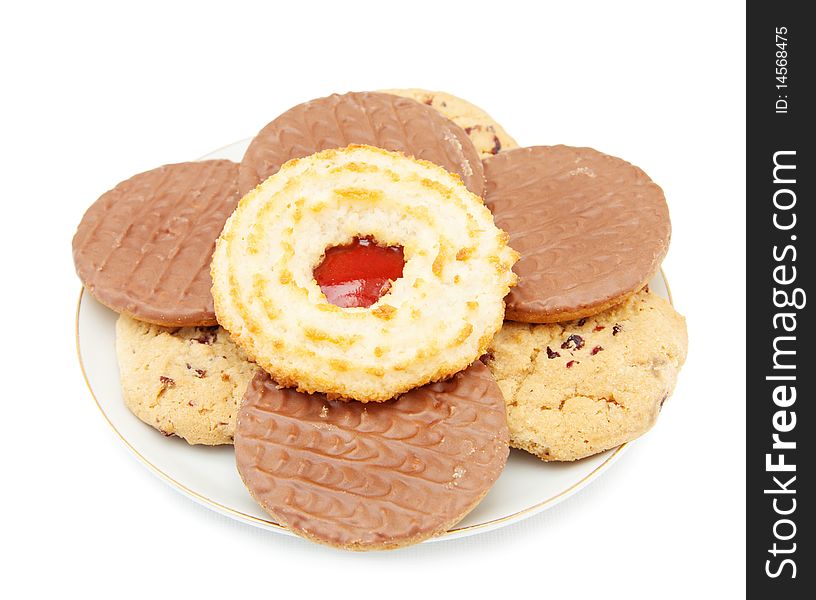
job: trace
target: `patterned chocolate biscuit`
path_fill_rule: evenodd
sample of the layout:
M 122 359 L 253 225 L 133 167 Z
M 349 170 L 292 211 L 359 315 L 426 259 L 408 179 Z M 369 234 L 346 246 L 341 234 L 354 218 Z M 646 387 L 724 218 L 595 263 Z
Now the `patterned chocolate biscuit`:
M 375 405 L 329 400 L 321 395 L 308 395 L 289 389 L 279 389 L 268 376 L 260 372 L 250 383 L 239 411 L 235 442 L 237 468 L 251 494 L 270 515 L 299 535 L 321 543 L 352 550 L 388 549 L 415 543 L 444 532 L 475 507 L 497 479 L 508 457 L 508 436 L 503 398 L 488 369 L 478 362 L 449 380 L 418 388 L 393 401 Z
M 238 200 L 237 180 L 238 165 L 225 159 L 167 165 L 132 177 L 101 196 L 86 212 L 73 239 L 73 255 L 77 272 L 85 287 L 98 301 L 116 311 L 150 323 L 167 326 L 207 326 L 217 324 L 211 294 L 210 262 L 216 239 Z
M 465 132 L 432 108 L 408 98 L 373 92 L 361 92 L 330 96 L 310 101 L 291 108 L 262 129 L 250 144 L 240 165 L 239 184 L 241 192 L 245 194 L 278 170 L 288 160 L 307 156 L 322 150 L 346 147 L 351 144 L 363 144 L 401 152 L 413 157 L 433 162 L 460 176 L 470 191 L 482 197 L 484 190 L 484 177 L 479 155 Z
M 615 305 L 642 288 L 658 268 L 668 248 L 670 236 L 670 220 L 663 192 L 643 171 L 627 162 L 589 148 L 553 146 L 523 148 L 501 153 L 484 161 L 487 182 L 486 203 L 494 214 L 496 224 L 510 234 L 510 245 L 522 255 L 515 268 L 520 280 L 506 298 L 506 319 L 528 322 L 557 322 L 589 316 Z
M 482 158 L 494 155 L 501 151 L 519 147 L 516 141 L 508 135 L 504 128 L 482 109 L 465 100 L 444 92 L 415 89 L 387 89 L 382 92 L 410 98 L 433 107 L 443 115 L 461 127 L 468 135 Z
M 685 321 L 666 300 L 644 289 L 619 305 L 591 317 L 559 324 L 532 324 L 508 322 L 494 339 L 489 352 L 484 358 L 502 390 L 507 406 L 511 445 L 550 461 L 576 460 L 614 447 L 638 437 L 653 426 L 666 399 L 673 391 L 678 373 L 686 357 L 687 337 Z

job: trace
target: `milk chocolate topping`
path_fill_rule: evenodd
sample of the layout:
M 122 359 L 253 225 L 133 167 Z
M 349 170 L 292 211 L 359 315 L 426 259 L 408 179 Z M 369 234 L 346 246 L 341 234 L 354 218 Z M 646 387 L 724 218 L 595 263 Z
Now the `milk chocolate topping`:
M 102 195 L 86 212 L 73 239 L 73 254 L 77 273 L 88 291 L 99 301 L 114 310 L 147 322 L 168 326 L 205 326 L 217 324 L 214 313 L 209 266 L 217 237 L 238 201 L 237 179 L 238 165 L 225 159 L 167 165 L 135 176 Z
M 478 362 L 449 380 L 415 389 L 396 400 L 378 404 L 326 400 L 323 395 L 308 395 L 288 389 L 277 389 L 275 383 L 261 370 L 249 385 L 238 416 L 235 446 L 238 471 L 252 495 L 269 514 L 296 533 L 319 542 L 355 550 L 389 548 L 417 542 L 447 530 L 473 508 L 495 482 L 508 457 L 508 432 L 503 398 L 487 367 Z
M 520 280 L 506 298 L 506 318 L 530 322 L 555 322 L 588 316 L 611 306 L 642 287 L 657 270 L 668 248 L 670 233 L 669 215 L 663 192 L 643 171 L 627 162 L 589 148 L 554 146 L 515 149 L 485 159 L 486 203 L 494 214 L 496 224 L 510 234 L 510 245 L 522 255 L 514 269 Z
M 431 107 L 410 99 L 382 93 L 363 92 L 335 95 L 310 101 L 294 107 L 281 115 L 262 129 L 250 144 L 240 165 L 239 185 L 242 195 L 278 171 L 287 160 L 307 156 L 321 150 L 344 147 L 350 144 L 366 144 L 392 151 L 397 151 L 435 163 L 460 176 L 470 191 L 481 196 L 484 190 L 483 168 L 477 151 L 467 134 L 457 125 L 444 117 Z

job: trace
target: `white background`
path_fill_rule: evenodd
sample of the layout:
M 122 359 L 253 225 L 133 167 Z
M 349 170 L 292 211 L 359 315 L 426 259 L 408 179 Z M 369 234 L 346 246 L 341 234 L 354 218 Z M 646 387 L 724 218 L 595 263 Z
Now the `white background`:
M 744 16 L 742 3 L 508 2 L 380 2 L 264 3 L 265 9 L 233 2 L 188 4 L 140 2 L 129 8 L 78 3 L 4 3 L 0 13 L 0 91 L 2 223 L 3 406 L 2 576 L 0 583 L 19 597 L 80 591 L 92 598 L 106 593 L 146 597 L 317 597 L 452 597 L 609 598 L 742 597 L 744 590 Z M 690 356 L 657 426 L 596 483 L 554 509 L 513 526 L 471 538 L 367 555 L 348 554 L 251 528 L 197 506 L 155 478 L 128 451 L 108 427 L 85 387 L 74 352 L 74 314 L 79 287 L 71 261 L 70 238 L 86 207 L 121 179 L 164 163 L 189 160 L 252 134 L 283 110 L 302 101 L 337 91 L 418 86 L 452 92 L 485 107 L 523 145 L 563 143 L 592 146 L 640 165 L 665 189 L 673 222 L 673 243 L 664 265 L 678 310 L 688 317 Z

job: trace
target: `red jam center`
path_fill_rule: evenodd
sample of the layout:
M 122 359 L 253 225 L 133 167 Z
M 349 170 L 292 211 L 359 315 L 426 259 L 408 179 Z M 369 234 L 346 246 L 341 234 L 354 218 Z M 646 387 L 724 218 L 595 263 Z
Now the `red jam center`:
M 326 250 L 324 259 L 314 271 L 314 277 L 329 302 L 340 307 L 369 307 L 390 290 L 393 281 L 402 277 L 404 264 L 403 248 L 401 246 L 381 247 L 372 237 L 356 238 L 348 245 L 333 247 Z

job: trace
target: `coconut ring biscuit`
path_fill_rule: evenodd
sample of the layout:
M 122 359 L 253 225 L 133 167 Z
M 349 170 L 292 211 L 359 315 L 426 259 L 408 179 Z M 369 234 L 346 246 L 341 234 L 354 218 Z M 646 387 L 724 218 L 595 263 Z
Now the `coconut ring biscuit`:
M 461 127 L 470 138 L 482 158 L 494 155 L 501 151 L 519 147 L 518 143 L 505 131 L 503 127 L 482 109 L 465 100 L 444 92 L 437 92 L 418 89 L 386 89 L 381 92 L 411 98 L 421 103 L 431 106 L 443 115 Z
M 469 190 L 480 196 L 484 193 L 484 176 L 479 154 L 464 131 L 432 108 L 408 98 L 373 92 L 359 92 L 340 95 L 336 94 L 304 103 L 291 108 L 264 127 L 251 142 L 240 164 L 239 186 L 243 195 L 278 170 L 288 160 L 307 156 L 316 152 L 356 144 L 371 145 L 433 162 L 460 176 Z
M 212 302 L 209 265 L 215 242 L 226 220 L 239 200 L 237 186 L 238 165 L 228 160 L 209 160 L 167 165 L 134 176 L 102 195 L 86 212 L 73 239 L 73 256 L 77 272 L 85 287 L 98 301 L 117 312 L 151 323 L 167 326 L 209 326 L 217 324 Z
M 351 146 L 345 149 L 325 151 L 284 165 L 278 173 L 244 197 L 224 227 L 212 260 L 213 293 L 218 320 L 240 346 L 282 386 L 363 401 L 385 401 L 422 384 L 440 380 L 465 368 L 482 354 L 504 319 L 504 297 L 516 279 L 511 268 L 518 254 L 506 245 L 507 235 L 493 224 L 493 217 L 480 199 L 466 189 L 459 179 L 436 165 L 370 146 Z M 348 244 L 357 237 L 372 236 L 382 245 L 404 248 L 404 276 L 394 281 L 387 293 L 369 307 L 342 308 L 329 303 L 312 274 L 327 249 Z
M 297 534 L 317 542 L 352 550 L 388 549 L 415 543 L 447 531 L 476 505 L 496 481 L 508 457 L 508 436 L 503 397 L 487 368 L 479 362 L 448 380 L 413 390 L 396 400 L 375 405 L 329 400 L 323 395 L 308 395 L 289 389 L 279 389 L 265 373 L 259 373 L 248 387 L 238 415 L 235 442 L 237 468 L 251 495 L 271 516 Z
M 644 289 L 621 304 L 591 317 L 559 324 L 529 324 L 508 322 L 494 339 L 485 359 L 502 391 L 506 402 L 512 447 L 525 450 L 547 461 L 567 461 L 579 459 L 614 447 L 640 436 L 653 426 L 665 401 L 674 389 L 677 375 L 686 357 L 687 337 L 685 321 L 666 300 Z
M 670 220 L 663 191 L 643 171 L 627 162 L 592 149 L 563 146 L 518 148 L 484 160 L 487 182 L 486 202 L 494 214 L 497 225 L 510 233 L 510 244 L 522 255 L 515 268 L 520 280 L 507 299 L 507 319 L 537 323 L 559 322 L 592 315 L 621 302 L 643 287 L 657 270 L 668 249 L 670 234 Z

